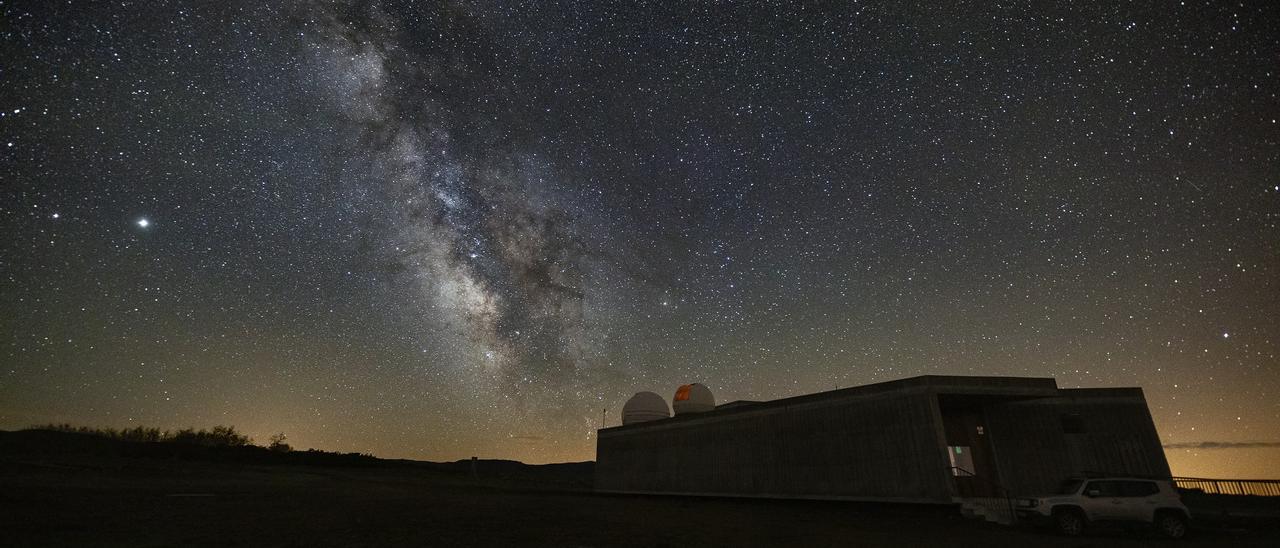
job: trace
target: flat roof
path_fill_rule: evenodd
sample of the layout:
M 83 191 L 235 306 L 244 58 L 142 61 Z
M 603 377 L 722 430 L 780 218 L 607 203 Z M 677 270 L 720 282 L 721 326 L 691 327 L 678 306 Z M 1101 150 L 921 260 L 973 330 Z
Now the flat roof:
M 800 404 L 823 400 L 897 392 L 904 392 L 922 389 L 941 394 L 980 395 L 1023 397 L 1052 397 L 1060 394 L 1055 379 L 1035 377 L 926 375 L 889 381 L 760 402 L 735 401 L 722 405 L 711 411 L 678 415 L 669 418 L 604 428 L 601 432 L 671 424 L 688 419 L 730 415 L 738 413 Z

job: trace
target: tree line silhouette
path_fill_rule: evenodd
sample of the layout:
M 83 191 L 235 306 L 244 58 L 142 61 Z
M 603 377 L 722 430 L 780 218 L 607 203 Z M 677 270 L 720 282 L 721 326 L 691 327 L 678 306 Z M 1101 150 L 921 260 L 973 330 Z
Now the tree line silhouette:
M 31 427 L 31 430 L 46 430 L 82 434 L 129 442 L 170 443 L 211 447 L 242 447 L 254 445 L 252 438 L 235 430 L 234 426 L 218 425 L 209 430 L 190 427 L 174 431 L 142 426 L 120 429 L 105 427 L 76 426 L 65 423 Z M 270 437 L 267 448 L 276 451 L 287 452 L 292 449 L 285 441 L 286 437 L 282 432 Z

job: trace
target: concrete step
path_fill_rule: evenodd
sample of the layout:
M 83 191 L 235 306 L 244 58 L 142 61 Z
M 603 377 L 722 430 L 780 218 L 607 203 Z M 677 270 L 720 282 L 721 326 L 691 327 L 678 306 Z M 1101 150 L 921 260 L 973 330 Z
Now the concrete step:
M 1010 526 L 1014 521 L 1014 516 L 1008 500 L 1001 498 L 972 497 L 959 499 L 962 516 L 973 519 L 982 519 L 986 521 Z

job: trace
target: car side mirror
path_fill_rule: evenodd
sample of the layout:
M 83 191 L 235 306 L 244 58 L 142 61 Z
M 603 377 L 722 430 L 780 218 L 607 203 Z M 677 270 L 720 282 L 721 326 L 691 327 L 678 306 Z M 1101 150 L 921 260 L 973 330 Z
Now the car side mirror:
M 1086 496 L 1091 498 L 1095 498 L 1101 496 L 1101 494 L 1099 490 L 1093 489 L 1094 490 L 1089 490 L 1086 492 Z

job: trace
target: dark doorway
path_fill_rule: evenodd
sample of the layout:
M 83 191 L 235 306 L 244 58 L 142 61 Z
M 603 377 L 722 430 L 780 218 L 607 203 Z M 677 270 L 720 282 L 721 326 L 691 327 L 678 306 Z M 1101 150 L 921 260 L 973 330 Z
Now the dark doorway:
M 1004 496 L 1000 491 L 1000 480 L 986 425 L 985 415 L 981 399 L 971 396 L 939 395 L 939 404 L 945 431 L 947 449 L 950 460 L 951 474 L 955 483 L 957 495 L 963 497 L 989 497 Z

